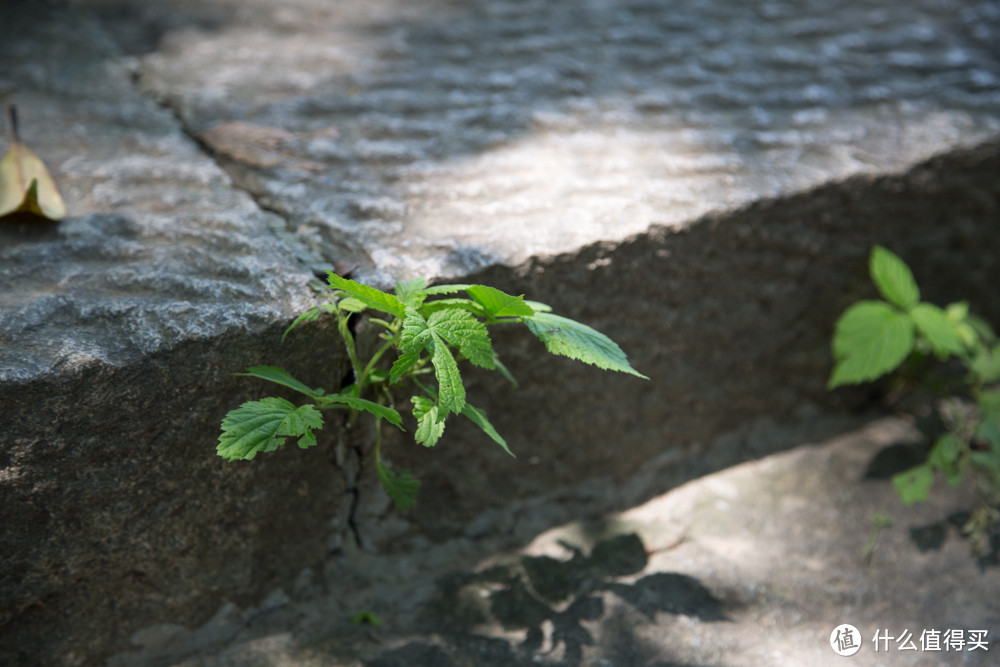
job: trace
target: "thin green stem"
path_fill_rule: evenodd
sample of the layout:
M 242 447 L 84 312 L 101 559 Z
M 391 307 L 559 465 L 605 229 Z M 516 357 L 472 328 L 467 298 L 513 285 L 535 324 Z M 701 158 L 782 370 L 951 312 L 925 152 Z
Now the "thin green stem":
M 360 374 L 359 369 L 360 363 L 357 356 L 355 341 L 348 327 L 348 321 L 349 315 L 345 315 L 339 308 L 336 312 L 338 320 L 338 330 L 345 344 L 349 357 L 351 363 L 355 381 L 360 383 L 359 378 Z

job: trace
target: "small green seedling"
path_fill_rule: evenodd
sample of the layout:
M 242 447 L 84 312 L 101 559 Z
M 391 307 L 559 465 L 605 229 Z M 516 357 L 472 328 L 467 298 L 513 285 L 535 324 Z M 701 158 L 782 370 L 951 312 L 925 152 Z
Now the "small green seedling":
M 366 625 L 374 627 L 382 627 L 384 623 L 375 613 L 368 611 L 362 611 L 355 614 L 351 618 L 351 622 L 358 625 Z
M 253 366 L 243 374 L 277 383 L 305 395 L 311 401 L 299 406 L 283 398 L 270 397 L 246 403 L 229 413 L 223 421 L 217 453 L 228 460 L 253 459 L 257 453 L 273 451 L 294 437 L 301 449 L 316 445 L 315 432 L 324 426 L 322 410 L 338 409 L 348 411 L 350 424 L 361 412 L 372 415 L 376 423 L 374 457 L 375 472 L 398 509 L 413 507 L 419 483 L 406 471 L 394 471 L 384 463 L 381 451 L 381 422 L 403 429 L 402 417 L 393 406 L 392 386 L 405 384 L 413 390 L 410 402 L 416 423 L 415 442 L 430 448 L 442 437 L 447 419 L 454 414 L 468 419 L 512 456 L 506 442 L 488 420 L 485 411 L 468 403 L 459 364 L 463 360 L 482 368 L 495 370 L 517 385 L 493 349 L 487 326 L 522 323 L 543 342 L 548 351 L 603 368 L 649 379 L 632 368 L 620 347 L 605 335 L 579 322 L 553 314 L 548 306 L 483 285 L 447 285 L 428 287 L 422 278 L 396 284 L 394 295 L 331 273 L 328 280 L 332 292 L 328 302 L 303 312 L 285 333 L 304 321 L 316 320 L 324 311 L 335 316 L 353 371 L 353 382 L 333 393 L 305 385 L 283 369 L 272 366 Z M 370 321 L 381 328 L 381 345 L 368 359 L 361 359 L 348 320 L 366 311 L 373 311 Z M 385 355 L 391 351 L 396 356 L 390 366 Z
M 869 269 L 871 277 L 883 299 L 859 301 L 843 313 L 836 324 L 832 345 L 835 362 L 828 388 L 874 380 L 899 370 L 908 360 L 919 361 L 932 356 L 941 361 L 957 361 L 963 368 L 962 379 L 948 390 L 948 397 L 940 402 L 939 412 L 948 430 L 935 441 L 925 462 L 894 476 L 892 482 L 905 505 L 926 500 L 938 473 L 948 485 L 956 486 L 971 478 L 982 500 L 982 506 L 975 511 L 966 528 L 978 549 L 996 519 L 1000 492 L 1000 343 L 988 323 L 970 313 L 967 302 L 952 303 L 944 309 L 920 300 L 920 291 L 909 268 L 899 257 L 883 247 L 875 246 L 870 254 Z

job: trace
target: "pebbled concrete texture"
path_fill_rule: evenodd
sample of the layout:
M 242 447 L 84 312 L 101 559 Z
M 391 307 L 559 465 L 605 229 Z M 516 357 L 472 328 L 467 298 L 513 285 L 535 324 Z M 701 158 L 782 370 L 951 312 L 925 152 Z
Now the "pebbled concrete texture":
M 867 401 L 868 392 L 825 394 L 831 322 L 849 301 L 870 294 L 863 263 L 871 242 L 887 243 L 913 265 L 926 296 L 937 303 L 969 297 L 974 310 L 996 320 L 1000 158 L 1000 15 L 992 2 L 705 2 L 678 7 L 652 2 L 323 2 L 80 0 L 5 4 L 0 10 L 0 99 L 19 103 L 25 140 L 48 162 L 72 215 L 57 225 L 0 227 L 0 408 L 4 539 L 4 663 L 95 664 L 148 625 L 138 644 L 162 646 L 216 616 L 209 636 L 231 632 L 235 607 L 252 609 L 331 550 L 350 549 L 349 512 L 367 550 L 353 558 L 510 532 L 525 541 L 557 519 L 532 520 L 530 500 L 593 480 L 623 489 L 592 512 L 626 509 L 696 476 L 790 445 L 789 439 L 740 439 L 712 446 L 719 434 L 757 420 L 806 424 Z M 396 439 L 386 445 L 393 463 L 412 468 L 425 484 L 417 510 L 403 517 L 391 511 L 362 463 L 370 436 L 331 428 L 325 447 L 244 466 L 225 465 L 213 457 L 218 423 L 225 411 L 268 390 L 229 375 L 257 362 L 284 364 L 313 386 L 335 387 L 344 376 L 344 362 L 327 326 L 305 328 L 279 348 L 280 331 L 314 298 L 313 276 L 336 262 L 357 263 L 356 277 L 381 285 L 412 275 L 485 282 L 547 302 L 613 336 L 652 380 L 649 384 L 538 356 L 536 342 L 512 332 L 498 335 L 498 348 L 523 385 L 518 393 L 486 374 L 471 375 L 470 399 L 488 411 L 519 457 L 516 462 L 458 423 L 433 452 Z M 673 465 L 643 486 L 633 474 L 667 452 Z

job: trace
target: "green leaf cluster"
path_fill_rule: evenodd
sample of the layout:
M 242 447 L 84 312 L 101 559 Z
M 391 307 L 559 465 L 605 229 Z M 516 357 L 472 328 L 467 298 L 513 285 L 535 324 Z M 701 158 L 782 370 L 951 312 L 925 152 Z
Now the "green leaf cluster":
M 242 374 L 281 385 L 306 396 L 312 402 L 297 407 L 287 400 L 273 397 L 246 403 L 225 416 L 217 453 L 228 460 L 251 459 L 259 452 L 275 451 L 287 437 L 297 437 L 301 448 L 315 444 L 314 432 L 323 426 L 321 410 L 347 409 L 351 421 L 363 412 L 372 416 L 376 421 L 375 470 L 386 492 L 401 510 L 413 506 L 420 483 L 406 471 L 394 471 L 386 465 L 381 452 L 381 422 L 403 429 L 403 418 L 393 405 L 393 385 L 408 385 L 413 391 L 410 401 L 416 443 L 433 448 L 444 434 L 446 421 L 452 415 L 464 416 L 513 457 L 508 444 L 487 418 L 486 412 L 468 402 L 460 368 L 463 361 L 484 369 L 494 370 L 517 385 L 493 348 L 489 326 L 523 323 L 551 353 L 648 380 L 631 366 L 623 350 L 607 336 L 581 323 L 551 313 L 551 307 L 485 285 L 461 284 L 428 287 L 423 278 L 398 283 L 392 294 L 330 272 L 327 280 L 331 290 L 329 302 L 309 309 L 296 318 L 284 335 L 303 322 L 315 320 L 327 312 L 335 317 L 352 366 L 354 382 L 332 393 L 305 385 L 283 369 L 272 366 L 254 366 Z M 370 321 L 381 327 L 381 345 L 368 359 L 361 359 L 348 321 L 351 317 L 368 311 Z
M 936 439 L 925 462 L 895 476 L 892 481 L 902 501 L 907 505 L 926 500 L 938 473 L 950 485 L 959 485 L 971 476 L 984 499 L 981 515 L 993 515 L 993 506 L 1000 502 L 1000 386 L 1000 343 L 988 323 L 970 313 L 967 302 L 952 303 L 945 308 L 921 301 L 919 288 L 909 268 L 900 258 L 885 248 L 875 245 L 868 260 L 870 275 L 882 299 L 861 301 L 848 308 L 837 321 L 832 346 L 835 364 L 828 384 L 829 388 L 874 380 L 896 371 L 907 359 L 933 356 L 940 360 L 956 360 L 966 367 L 960 386 L 953 388 L 953 395 L 941 403 L 940 411 L 949 430 Z

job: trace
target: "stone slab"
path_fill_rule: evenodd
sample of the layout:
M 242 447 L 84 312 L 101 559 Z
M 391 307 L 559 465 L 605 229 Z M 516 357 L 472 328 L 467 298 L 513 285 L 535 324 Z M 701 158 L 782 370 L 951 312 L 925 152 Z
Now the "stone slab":
M 911 263 L 931 300 L 972 299 L 974 310 L 995 319 L 1000 191 L 996 40 L 1000 18 L 990 2 L 768 3 L 755 10 L 722 0 L 677 9 L 646 2 L 290 2 L 81 0 L 0 7 L 0 96 L 20 104 L 25 139 L 48 162 L 70 205 L 71 218 L 56 226 L 3 228 L 0 238 L 0 401 L 5 538 L 3 662 L 15 664 L 93 664 L 153 622 L 167 625 L 139 636 L 143 645 L 164 645 L 216 615 L 198 643 L 228 634 L 234 625 L 229 601 L 252 608 L 343 540 L 345 497 L 367 547 L 388 550 L 398 538 L 427 546 L 503 528 L 510 505 L 597 476 L 619 485 L 666 448 L 675 454 L 673 472 L 628 498 L 637 503 L 676 484 L 781 445 L 749 439 L 709 448 L 717 434 L 764 415 L 778 424 L 865 402 L 866 394 L 825 394 L 830 326 L 844 305 L 867 292 L 863 260 L 872 242 L 888 243 Z M 403 518 L 390 512 L 357 458 L 338 466 L 335 428 L 325 447 L 258 465 L 230 467 L 213 458 L 218 422 L 227 410 L 265 390 L 230 377 L 232 371 L 257 363 L 284 363 L 312 386 L 335 386 L 344 375 L 338 345 L 323 365 L 314 351 L 331 349 L 328 328 L 304 328 L 293 346 L 276 345 L 283 326 L 313 299 L 312 276 L 337 261 L 358 262 L 358 277 L 382 285 L 417 273 L 480 280 L 539 299 L 612 335 L 653 380 L 649 385 L 536 356 L 539 348 L 513 334 L 498 342 L 523 387 L 517 394 L 492 378 L 475 375 L 469 396 L 487 408 L 520 457 L 515 462 L 459 426 L 433 453 L 392 441 L 389 456 L 426 482 L 417 511 Z
M 494 263 L 517 265 L 533 257 L 569 252 L 598 241 L 619 241 L 658 225 L 680 230 L 706 213 L 733 210 L 763 198 L 787 195 L 854 175 L 899 172 L 940 152 L 974 145 L 1000 133 L 1000 23 L 994 2 L 949 0 L 865 4 L 825 1 L 748 3 L 722 0 L 671 7 L 641 0 L 429 2 L 381 3 L 298 0 L 280 3 L 212 1 L 201 5 L 234 10 L 211 28 L 168 29 L 155 52 L 142 59 L 138 84 L 174 109 L 227 165 L 235 180 L 326 257 L 349 255 L 363 266 L 359 275 L 381 283 L 420 275 L 452 278 Z M 266 161 L 227 149 L 226 134 L 249 137 L 245 124 L 286 133 Z

